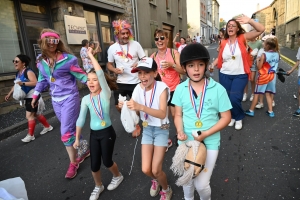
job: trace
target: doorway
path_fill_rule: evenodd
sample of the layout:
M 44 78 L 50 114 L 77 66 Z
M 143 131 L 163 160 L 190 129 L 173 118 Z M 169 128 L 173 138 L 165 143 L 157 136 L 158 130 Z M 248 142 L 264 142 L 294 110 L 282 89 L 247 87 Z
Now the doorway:
M 168 33 L 169 42 L 168 43 L 167 47 L 169 48 L 173 48 L 173 27 L 169 25 L 163 24 L 162 28 L 163 30 L 164 31 Z

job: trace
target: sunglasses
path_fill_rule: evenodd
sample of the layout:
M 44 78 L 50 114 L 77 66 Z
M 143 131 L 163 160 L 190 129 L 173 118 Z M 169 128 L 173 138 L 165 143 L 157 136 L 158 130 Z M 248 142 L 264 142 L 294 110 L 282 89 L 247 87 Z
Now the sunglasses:
M 59 43 L 59 39 L 54 39 L 46 38 L 46 42 L 52 44 L 58 44 Z
M 17 60 L 12 60 L 13 63 L 19 63 L 19 61 Z
M 159 36 L 161 37 L 157 37 L 153 38 L 156 40 L 154 41 L 159 41 L 159 39 L 163 41 L 165 38 L 165 36 Z

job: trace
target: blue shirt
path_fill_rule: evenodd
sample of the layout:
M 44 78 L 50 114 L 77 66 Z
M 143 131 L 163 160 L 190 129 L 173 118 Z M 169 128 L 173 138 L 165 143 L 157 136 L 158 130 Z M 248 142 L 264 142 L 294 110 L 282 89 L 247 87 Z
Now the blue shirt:
M 23 73 L 20 75 L 19 76 L 19 72 L 16 76 L 16 80 L 18 77 L 21 81 L 22 82 L 30 82 L 30 80 L 25 77 L 25 73 L 28 73 L 28 71 L 32 71 L 32 70 L 28 68 L 29 69 L 25 69 Z M 21 88 L 25 93 L 26 94 L 28 94 L 29 91 L 35 88 L 35 86 L 26 86 L 22 85 Z M 28 75 L 27 76 L 28 78 Z
M 103 70 L 98 70 L 96 72 L 102 91 L 101 89 L 100 96 L 100 100 L 102 105 L 104 120 L 106 124 L 103 127 L 101 124 L 102 120 L 99 118 L 94 109 L 90 98 L 90 94 L 83 97 L 81 103 L 80 113 L 76 123 L 76 126 L 81 127 L 83 127 L 86 119 L 86 115 L 88 110 L 90 111 L 90 128 L 93 130 L 100 130 L 108 127 L 111 126 L 110 111 L 110 103 L 111 91 L 109 87 L 105 78 Z M 97 95 L 92 97 L 95 103 L 97 110 L 100 111 L 98 105 L 98 100 Z
M 279 60 L 279 53 L 270 51 L 271 52 L 265 52 L 266 59 L 266 63 L 267 61 L 270 65 L 271 67 L 271 71 L 272 69 L 275 73 L 277 71 Z
M 203 124 L 201 128 L 196 128 L 195 123 L 198 119 L 194 109 L 190 97 L 189 88 L 189 79 L 178 85 L 175 91 L 173 96 L 172 103 L 182 108 L 183 127 L 184 133 L 188 136 L 187 141 L 194 140 L 192 133 L 193 130 L 207 130 L 216 124 L 219 120 L 219 113 L 227 111 L 232 108 L 229 98 L 225 89 L 223 86 L 216 82 L 211 78 L 209 78 L 209 82 L 207 86 L 202 113 L 200 119 Z M 218 150 L 220 146 L 220 132 L 217 132 L 205 138 L 204 141 L 207 149 L 214 150 Z M 199 108 L 201 96 L 202 94 L 200 93 L 197 98 L 195 96 L 195 101 L 198 109 Z M 182 143 L 182 140 L 177 143 Z

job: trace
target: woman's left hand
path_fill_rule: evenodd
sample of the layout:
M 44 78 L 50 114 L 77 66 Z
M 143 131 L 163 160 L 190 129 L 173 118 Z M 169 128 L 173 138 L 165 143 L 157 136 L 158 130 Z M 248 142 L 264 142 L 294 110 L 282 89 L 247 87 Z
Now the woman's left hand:
M 242 24 L 248 24 L 251 19 L 252 18 L 250 18 L 247 16 L 243 14 L 241 15 L 235 20 Z
M 172 66 L 173 63 L 172 63 L 165 61 L 163 62 L 161 62 L 161 67 L 162 69 L 166 69 Z
M 140 111 L 141 105 L 136 102 L 132 99 L 129 99 L 131 100 L 127 102 L 127 107 L 132 110 L 139 111 Z
M 19 84 L 21 87 L 23 84 L 24 83 L 20 81 L 16 83 Z

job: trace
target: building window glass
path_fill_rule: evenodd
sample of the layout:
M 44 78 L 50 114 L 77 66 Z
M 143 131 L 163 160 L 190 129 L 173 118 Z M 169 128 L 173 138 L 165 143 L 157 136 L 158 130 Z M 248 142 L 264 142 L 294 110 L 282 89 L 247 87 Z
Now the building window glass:
M 101 22 L 109 22 L 109 16 L 107 15 L 102 15 L 101 13 L 100 18 Z
M 33 5 L 21 3 L 21 7 L 22 11 L 36 13 L 42 14 L 46 14 L 46 10 L 45 6 L 37 5 Z
M 95 12 L 87 11 L 84 10 L 84 17 L 86 20 L 88 36 L 88 40 L 91 41 L 93 41 L 95 44 L 95 48 L 100 45 L 99 40 L 97 29 L 96 20 L 96 16 Z M 98 55 L 96 56 L 96 59 L 98 59 Z
M 14 8 L 14 4 L 12 0 L 0 0 L 0 12 L 1 20 L 0 39 L 1 43 L 0 48 L 0 73 L 16 72 L 15 71 L 12 61 L 16 55 L 21 53 L 22 52 L 22 48 L 20 36 L 19 29 L 16 17 L 15 9 Z

